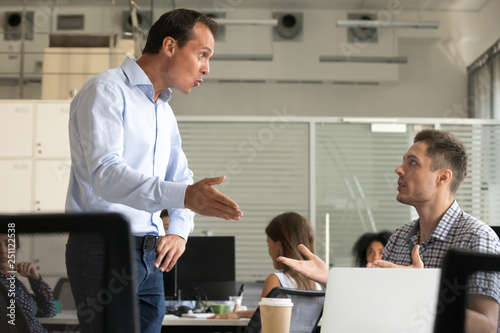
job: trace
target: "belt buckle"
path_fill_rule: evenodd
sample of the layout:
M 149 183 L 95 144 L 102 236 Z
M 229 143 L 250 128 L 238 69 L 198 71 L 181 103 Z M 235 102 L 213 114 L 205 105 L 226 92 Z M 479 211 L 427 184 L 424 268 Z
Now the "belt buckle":
M 156 242 L 156 237 L 154 236 L 145 236 L 143 244 L 143 251 L 149 251 L 155 248 Z

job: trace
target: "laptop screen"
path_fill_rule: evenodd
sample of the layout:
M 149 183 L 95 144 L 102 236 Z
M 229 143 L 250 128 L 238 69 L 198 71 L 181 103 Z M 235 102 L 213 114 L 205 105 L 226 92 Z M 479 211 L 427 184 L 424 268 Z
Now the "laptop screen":
M 321 330 L 327 332 L 357 332 L 388 333 L 393 332 L 418 333 L 433 333 L 438 296 L 441 269 L 420 269 L 332 268 L 329 273 Z

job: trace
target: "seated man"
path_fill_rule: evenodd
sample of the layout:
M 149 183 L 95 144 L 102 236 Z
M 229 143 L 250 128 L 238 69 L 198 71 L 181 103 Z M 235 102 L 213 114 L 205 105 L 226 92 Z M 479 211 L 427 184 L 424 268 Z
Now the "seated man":
M 500 254 L 500 241 L 492 229 L 483 222 L 465 213 L 458 205 L 454 198 L 457 190 L 467 174 L 467 154 L 462 142 L 449 132 L 437 130 L 423 130 L 416 135 L 413 144 L 403 158 L 403 163 L 395 170 L 399 177 L 397 201 L 415 207 L 419 218 L 397 229 L 393 234 L 384 250 L 382 260 L 377 260 L 366 267 L 390 268 L 394 267 L 439 268 L 447 251 L 452 248 L 461 248 L 483 253 Z M 466 324 L 466 332 L 497 332 L 500 297 L 500 280 L 498 274 L 481 272 L 473 275 L 469 282 L 468 291 L 469 295 Z M 299 261 L 281 257 L 278 260 L 294 269 L 326 286 L 329 267 L 318 257 L 309 252 L 306 247 L 300 245 L 299 249 L 310 261 Z

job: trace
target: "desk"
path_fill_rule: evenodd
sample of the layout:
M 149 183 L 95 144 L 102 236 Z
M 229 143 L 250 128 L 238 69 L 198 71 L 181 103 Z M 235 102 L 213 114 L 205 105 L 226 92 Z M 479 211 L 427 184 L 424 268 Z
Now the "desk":
M 197 332 L 243 332 L 248 323 L 249 319 L 215 319 L 193 318 L 180 318 L 173 315 L 165 315 L 162 324 L 162 332 L 182 332 L 186 333 Z M 73 332 L 78 331 L 78 322 L 76 312 L 72 311 L 64 311 L 51 318 L 37 318 L 40 323 L 50 331 Z

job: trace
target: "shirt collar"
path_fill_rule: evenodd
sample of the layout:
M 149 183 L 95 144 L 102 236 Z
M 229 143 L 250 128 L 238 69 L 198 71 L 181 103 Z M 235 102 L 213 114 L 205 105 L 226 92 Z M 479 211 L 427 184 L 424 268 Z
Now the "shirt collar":
M 436 238 L 440 240 L 445 240 L 448 234 L 454 223 L 457 219 L 463 212 L 455 200 L 448 210 L 446 212 L 439 223 L 437 227 L 431 235 L 430 237 Z
M 453 203 L 450 207 L 446 212 L 438 224 L 435 230 L 430 234 L 429 241 L 433 238 L 441 240 L 445 240 L 448 234 L 454 223 L 457 219 L 462 213 L 462 211 L 455 199 Z M 408 243 L 412 242 L 414 245 L 418 244 L 418 234 L 420 230 L 420 219 L 418 219 L 410 231 L 407 239 Z
M 131 86 L 136 86 L 152 99 L 154 96 L 154 88 L 151 82 L 146 74 L 142 69 L 136 62 L 137 60 L 131 57 L 127 57 L 121 66 L 124 73 L 128 79 Z M 158 99 L 165 103 L 169 101 L 171 97 L 171 90 L 172 89 L 168 88 L 163 91 L 159 95 Z

